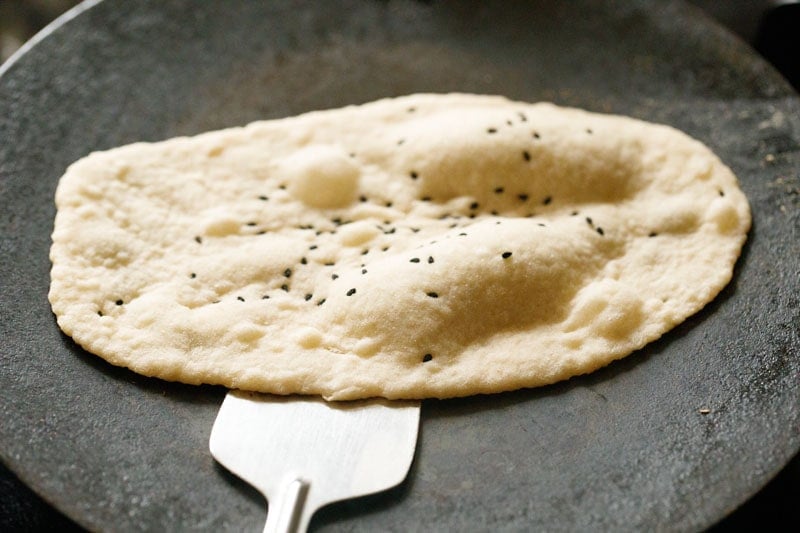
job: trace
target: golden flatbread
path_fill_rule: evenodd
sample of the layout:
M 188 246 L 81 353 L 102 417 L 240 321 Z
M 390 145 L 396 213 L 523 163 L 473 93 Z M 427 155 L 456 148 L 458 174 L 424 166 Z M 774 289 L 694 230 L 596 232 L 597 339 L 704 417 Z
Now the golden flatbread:
M 425 93 L 149 144 L 141 143 L 92 154 L 72 165 L 58 184 L 50 299 L 60 327 L 86 350 L 145 375 L 195 384 L 209 383 L 264 392 L 318 394 L 330 399 L 454 397 L 544 385 L 594 370 L 645 346 L 703 307 L 728 283 L 750 225 L 749 206 L 732 173 L 708 148 L 675 129 L 626 118 L 488 96 Z

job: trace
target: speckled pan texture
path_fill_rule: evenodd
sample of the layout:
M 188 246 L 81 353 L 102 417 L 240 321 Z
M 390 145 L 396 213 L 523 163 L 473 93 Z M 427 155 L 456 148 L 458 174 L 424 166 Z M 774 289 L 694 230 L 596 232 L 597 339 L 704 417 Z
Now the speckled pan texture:
M 206 450 L 210 428 L 226 389 L 168 383 L 113 366 L 86 352 L 59 330 L 48 301 L 55 190 L 68 165 L 91 153 L 139 141 L 151 142 L 414 93 L 467 93 L 501 95 L 515 102 L 545 101 L 672 126 L 707 145 L 734 174 L 750 204 L 753 224 L 730 282 L 714 301 L 651 345 L 592 374 L 534 390 L 424 403 L 417 459 L 405 484 L 386 493 L 331 506 L 316 515 L 311 529 L 336 531 L 511 530 L 698 530 L 714 523 L 758 490 L 798 450 L 800 430 L 799 346 L 798 151 L 800 104 L 791 89 L 747 48 L 685 5 L 675 2 L 402 2 L 262 2 L 105 1 L 60 26 L 4 69 L 0 81 L 0 162 L 2 206 L 0 398 L 0 456 L 22 479 L 79 523 L 93 530 L 256 530 L 264 525 L 265 505 L 255 493 L 217 467 Z M 549 205 L 527 191 L 540 214 L 559 205 L 555 192 Z M 118 312 L 114 296 L 107 312 Z

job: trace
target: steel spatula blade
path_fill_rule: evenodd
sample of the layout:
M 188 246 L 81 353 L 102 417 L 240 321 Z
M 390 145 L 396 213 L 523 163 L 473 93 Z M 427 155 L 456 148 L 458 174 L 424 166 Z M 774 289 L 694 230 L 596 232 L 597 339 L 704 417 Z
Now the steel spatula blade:
M 314 511 L 331 502 L 378 492 L 399 484 L 406 476 L 414 455 L 419 423 L 419 402 L 402 402 L 379 400 L 351 402 L 326 402 L 318 398 L 294 396 L 288 397 L 232 391 L 225 398 L 213 427 L 210 439 L 210 450 L 215 459 L 232 472 L 258 489 L 270 501 L 266 531 L 304 531 Z

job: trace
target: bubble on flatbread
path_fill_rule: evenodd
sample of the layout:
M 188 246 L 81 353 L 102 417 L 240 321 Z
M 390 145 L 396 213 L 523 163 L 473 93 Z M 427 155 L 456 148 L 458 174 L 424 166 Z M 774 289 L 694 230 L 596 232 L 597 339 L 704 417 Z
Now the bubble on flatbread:
M 318 394 L 330 399 L 454 397 L 543 385 L 591 371 L 642 347 L 702 308 L 728 282 L 750 225 L 749 207 L 733 175 L 708 148 L 675 129 L 626 118 L 487 96 L 451 94 L 407 96 L 150 144 L 140 143 L 90 155 L 72 165 L 59 183 L 53 244 L 50 300 L 60 327 L 90 352 L 143 374 L 190 383 L 207 383 L 280 394 Z

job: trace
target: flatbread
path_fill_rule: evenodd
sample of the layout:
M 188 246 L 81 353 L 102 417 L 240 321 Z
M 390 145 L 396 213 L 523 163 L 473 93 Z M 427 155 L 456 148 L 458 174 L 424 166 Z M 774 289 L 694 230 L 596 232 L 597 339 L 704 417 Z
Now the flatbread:
M 670 127 L 550 105 L 514 102 L 495 96 L 422 94 L 307 114 L 151 144 L 139 143 L 92 154 L 72 165 L 58 184 L 49 300 L 61 328 L 86 350 L 145 375 L 194 384 L 207 383 L 262 392 L 316 394 L 329 399 L 455 397 L 544 385 L 597 369 L 646 345 L 705 306 L 728 282 L 750 225 L 749 206 L 732 173 L 707 147 Z

